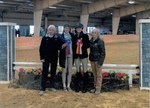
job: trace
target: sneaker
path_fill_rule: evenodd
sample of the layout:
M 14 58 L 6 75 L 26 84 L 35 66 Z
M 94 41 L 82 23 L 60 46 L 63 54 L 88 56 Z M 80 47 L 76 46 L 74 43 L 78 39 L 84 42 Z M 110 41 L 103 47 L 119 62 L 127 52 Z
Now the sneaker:
M 90 90 L 91 93 L 94 93 L 95 91 L 95 89 Z
M 67 87 L 67 90 L 70 92 L 73 90 L 69 87 Z
M 39 94 L 41 97 L 44 93 L 45 95 L 45 91 L 40 91 Z
M 65 87 L 63 87 L 63 91 L 67 92 L 67 88 Z
M 101 91 L 100 90 L 96 90 L 95 93 L 97 95 L 101 93 Z
M 50 91 L 56 92 L 56 89 L 54 88 L 50 88 Z

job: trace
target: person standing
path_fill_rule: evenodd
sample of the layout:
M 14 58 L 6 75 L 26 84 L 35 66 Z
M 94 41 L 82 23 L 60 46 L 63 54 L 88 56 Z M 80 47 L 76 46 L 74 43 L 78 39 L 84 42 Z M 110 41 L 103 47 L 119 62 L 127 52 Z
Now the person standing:
M 101 90 L 102 80 L 102 67 L 105 57 L 106 53 L 105 52 L 105 45 L 103 40 L 99 38 L 99 30 L 97 29 L 93 29 L 95 30 L 92 30 L 91 34 L 92 38 L 90 40 L 90 49 L 89 60 L 91 61 L 91 65 L 94 77 L 94 88 L 95 89 L 91 90 L 91 92 L 96 94 L 100 94 Z
M 73 41 L 73 47 L 74 47 L 73 51 L 73 55 L 76 67 L 77 72 L 76 74 L 77 78 L 76 81 L 77 79 L 76 86 L 76 90 L 74 91 L 79 92 L 81 90 L 80 83 L 82 79 L 83 81 L 83 83 L 82 92 L 85 93 L 87 92 L 88 76 L 87 70 L 88 68 L 88 54 L 87 50 L 89 47 L 89 39 L 88 35 L 83 33 L 83 24 L 79 23 L 77 23 L 75 27 L 75 38 L 74 40 L 76 41 Z M 80 72 L 80 68 L 81 62 L 82 64 L 84 75 L 82 76 Z
M 57 65 L 58 55 L 58 50 L 60 50 L 60 47 L 61 49 L 63 43 L 59 37 L 54 33 L 56 33 L 56 29 L 54 25 L 49 25 L 48 30 L 46 36 L 45 36 L 42 38 L 39 50 L 40 55 L 40 59 L 42 63 L 42 75 L 41 88 L 42 88 L 39 94 L 39 95 L 43 95 L 45 93 L 46 87 L 46 83 L 47 77 L 49 70 L 49 66 L 51 66 L 50 73 L 51 74 L 50 81 L 51 85 L 50 90 L 52 91 L 56 91 L 55 86 L 54 88 L 55 78 Z
M 72 50 L 73 50 L 72 42 L 74 37 L 74 33 L 73 35 L 70 31 L 70 26 L 67 24 L 65 24 L 64 27 L 64 31 L 62 35 L 61 36 L 62 39 L 65 44 L 63 45 L 61 50 L 60 51 L 60 59 L 66 58 L 64 59 L 66 60 L 59 60 L 65 63 L 65 65 L 66 66 L 62 67 L 62 76 L 63 90 L 65 91 L 69 90 L 67 91 L 72 91 L 70 85 L 71 84 L 72 72 L 73 56 Z M 67 87 L 66 84 L 66 78 L 67 80 Z M 63 56 L 65 55 L 65 57 L 61 57 Z M 61 67 L 61 62 L 60 65 Z

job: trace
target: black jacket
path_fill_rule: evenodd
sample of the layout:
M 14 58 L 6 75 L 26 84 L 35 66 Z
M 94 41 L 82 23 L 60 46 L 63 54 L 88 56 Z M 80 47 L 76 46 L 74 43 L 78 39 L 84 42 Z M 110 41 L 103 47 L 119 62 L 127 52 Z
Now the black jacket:
M 40 48 L 39 49 L 40 57 L 41 61 L 43 58 L 44 60 L 49 62 L 50 61 L 56 59 L 58 59 L 58 50 L 60 50 L 63 43 L 61 39 L 56 35 L 55 35 L 51 38 L 52 37 L 48 37 L 44 36 L 41 41 Z
M 76 32 L 73 43 L 73 55 L 74 59 L 78 58 L 78 57 L 82 59 L 85 58 L 89 57 L 88 56 L 88 54 L 87 50 L 89 47 L 89 39 L 88 35 L 83 33 L 82 31 L 79 36 L 79 38 Z M 77 40 L 82 38 L 82 44 L 83 42 L 82 50 L 82 54 L 80 55 L 76 54 L 77 44 Z
M 98 61 L 98 64 L 101 65 L 103 64 L 105 57 L 106 53 L 105 52 L 105 48 L 104 41 L 102 39 L 98 38 L 94 41 L 93 42 L 93 38 L 91 38 L 90 41 L 90 51 L 89 60 L 92 61 Z
M 65 68 L 66 54 L 66 49 L 64 48 L 60 50 L 59 57 L 59 63 L 60 67 L 61 67 Z M 63 42 L 64 43 L 65 43 L 64 32 L 60 37 Z M 70 33 L 72 41 L 73 43 L 74 40 L 74 34 L 72 33 Z M 72 45 L 72 50 L 73 50 L 73 44 Z M 72 51 L 72 52 L 73 52 L 73 51 Z

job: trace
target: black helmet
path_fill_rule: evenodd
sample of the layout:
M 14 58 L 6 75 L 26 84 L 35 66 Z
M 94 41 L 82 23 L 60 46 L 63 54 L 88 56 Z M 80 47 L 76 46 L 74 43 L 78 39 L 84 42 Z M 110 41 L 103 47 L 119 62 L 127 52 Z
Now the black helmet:
M 82 28 L 83 30 L 83 24 L 81 23 L 77 23 L 75 27 L 76 28 Z
M 71 27 L 67 24 L 63 24 L 65 25 L 62 27 L 66 28 L 64 27 L 69 27 L 69 28 Z

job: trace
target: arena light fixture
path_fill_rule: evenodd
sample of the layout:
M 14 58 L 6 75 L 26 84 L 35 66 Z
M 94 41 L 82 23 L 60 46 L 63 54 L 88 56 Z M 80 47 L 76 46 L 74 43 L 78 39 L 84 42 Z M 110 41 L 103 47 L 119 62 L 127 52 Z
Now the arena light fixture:
M 50 6 L 49 7 L 49 8 L 54 9 L 56 9 L 58 7 Z
M 133 0 L 129 0 L 128 3 L 130 4 L 134 4 L 136 2 Z
M 5 3 L 2 1 L 0 1 L 0 3 Z
M 132 17 L 136 17 L 136 15 L 132 15 Z

